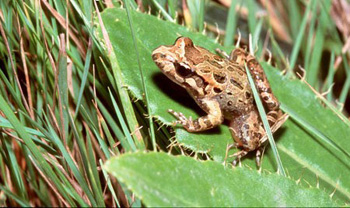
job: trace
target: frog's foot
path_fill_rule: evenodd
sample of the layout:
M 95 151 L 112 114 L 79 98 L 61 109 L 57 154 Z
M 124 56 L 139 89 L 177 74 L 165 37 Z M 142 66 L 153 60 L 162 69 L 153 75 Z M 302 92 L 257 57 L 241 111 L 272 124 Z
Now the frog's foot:
M 282 111 L 273 111 L 275 110 L 268 112 L 267 114 L 267 118 L 269 122 L 270 127 L 271 126 L 275 124 L 278 119 L 281 115 L 280 116 L 281 112 Z
M 179 112 L 175 112 L 174 110 L 170 109 L 167 111 L 172 114 L 177 120 L 175 121 L 175 125 L 177 124 L 181 124 L 187 131 L 191 132 L 195 130 L 194 126 L 192 125 L 193 123 L 192 119 L 190 116 L 189 119 L 186 118 L 183 113 Z
M 246 154 L 247 156 L 248 151 L 242 150 L 232 155 L 232 157 L 236 157 L 234 161 L 233 159 L 232 165 L 235 166 L 237 166 L 238 163 L 240 166 L 241 162 L 241 158 L 245 156 Z
M 230 149 L 231 150 L 233 148 L 237 148 L 238 144 L 239 143 L 234 143 L 232 144 L 228 144 L 226 149 L 225 156 L 223 164 L 226 165 L 226 161 L 228 157 L 228 153 Z
M 259 169 L 261 165 L 262 150 L 262 147 L 259 147 L 256 151 L 256 164 L 258 168 Z

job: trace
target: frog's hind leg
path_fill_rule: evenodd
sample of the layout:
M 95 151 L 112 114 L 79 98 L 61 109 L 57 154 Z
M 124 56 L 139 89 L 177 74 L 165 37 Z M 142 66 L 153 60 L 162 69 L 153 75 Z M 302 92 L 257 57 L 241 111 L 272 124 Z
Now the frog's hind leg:
M 259 169 L 260 169 L 261 165 L 262 158 L 266 147 L 267 146 L 262 144 L 256 151 L 256 164 Z
M 249 152 L 257 149 L 261 146 L 260 140 L 263 136 L 265 132 L 259 119 L 258 111 L 254 110 L 248 113 L 237 118 L 231 121 L 229 128 L 232 136 L 235 141 L 235 146 L 242 150 L 232 155 L 231 157 L 236 157 L 235 163 L 236 163 Z
M 240 164 L 241 160 L 241 158 L 248 154 L 248 151 L 242 150 L 232 155 L 232 156 L 236 158 L 232 161 L 232 165 L 234 166 L 237 166 L 237 164 Z
M 262 100 L 262 101 L 268 110 L 269 111 L 278 111 L 279 109 L 279 105 L 280 105 L 277 99 L 273 94 L 269 83 L 261 65 L 257 62 L 255 58 L 251 56 L 247 57 L 247 66 L 251 74 L 258 91 Z

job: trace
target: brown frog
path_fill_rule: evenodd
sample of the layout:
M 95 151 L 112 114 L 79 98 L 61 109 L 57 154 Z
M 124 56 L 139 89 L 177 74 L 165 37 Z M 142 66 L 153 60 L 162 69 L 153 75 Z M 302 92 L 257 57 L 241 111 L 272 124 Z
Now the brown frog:
M 180 112 L 176 112 L 169 110 L 177 119 L 177 123 L 181 124 L 188 132 L 198 132 L 210 129 L 222 123 L 224 119 L 229 120 L 229 128 L 236 143 L 228 148 L 235 146 L 243 149 L 234 155 L 239 159 L 250 151 L 259 150 L 262 139 L 265 135 L 265 131 L 257 109 L 245 69 L 245 63 L 251 73 L 261 99 L 267 112 L 267 117 L 271 126 L 275 124 L 277 120 L 281 115 L 279 108 L 279 103 L 272 93 L 269 83 L 262 68 L 253 56 L 242 49 L 234 49 L 231 54 L 225 58 L 218 56 L 199 46 L 195 46 L 190 38 L 184 37 L 179 37 L 173 46 L 161 46 L 154 50 L 152 54 L 153 60 L 164 74 L 171 80 L 187 90 L 188 92 L 196 102 L 207 114 L 194 120 L 188 119 Z M 260 151 L 257 151 L 257 162 L 259 166 Z

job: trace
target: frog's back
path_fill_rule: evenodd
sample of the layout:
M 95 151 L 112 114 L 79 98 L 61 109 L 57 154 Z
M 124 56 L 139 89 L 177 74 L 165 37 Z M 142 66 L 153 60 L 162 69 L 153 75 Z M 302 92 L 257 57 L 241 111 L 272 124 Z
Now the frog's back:
M 223 111 L 224 115 L 226 119 L 231 119 L 236 116 L 244 114 L 255 108 L 251 88 L 248 81 L 246 73 L 243 67 L 227 59 L 211 53 L 205 49 L 200 47 L 196 47 L 198 51 L 198 55 L 203 62 L 196 64 L 196 73 L 203 79 L 206 84 L 204 91 L 206 92 L 206 96 L 216 99 L 220 103 L 220 107 Z

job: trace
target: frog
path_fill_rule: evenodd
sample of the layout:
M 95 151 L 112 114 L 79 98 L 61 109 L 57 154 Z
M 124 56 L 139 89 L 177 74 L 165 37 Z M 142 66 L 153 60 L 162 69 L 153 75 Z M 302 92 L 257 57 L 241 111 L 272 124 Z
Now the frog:
M 234 164 L 249 152 L 256 150 L 256 162 L 260 166 L 261 149 L 263 139 L 266 138 L 266 133 L 256 105 L 251 87 L 249 83 L 245 67 L 248 67 L 266 112 L 270 127 L 271 125 L 276 132 L 276 123 L 281 116 L 280 104 L 272 91 L 269 83 L 263 69 L 254 56 L 247 52 L 245 49 L 239 48 L 234 49 L 229 56 L 221 52 L 222 56 L 212 53 L 208 50 L 202 47 L 195 45 L 191 39 L 187 37 L 178 37 L 173 45 L 162 45 L 152 51 L 152 58 L 154 62 L 165 76 L 166 76 L 173 82 L 185 89 L 197 104 L 207 114 L 196 119 L 188 118 L 182 113 L 169 109 L 168 112 L 172 114 L 176 119 L 175 124 L 180 124 L 189 132 L 200 132 L 211 129 L 221 124 L 227 119 L 230 132 L 234 141 L 233 145 L 228 145 L 226 152 L 233 147 L 241 149 L 232 156 L 235 156 Z

